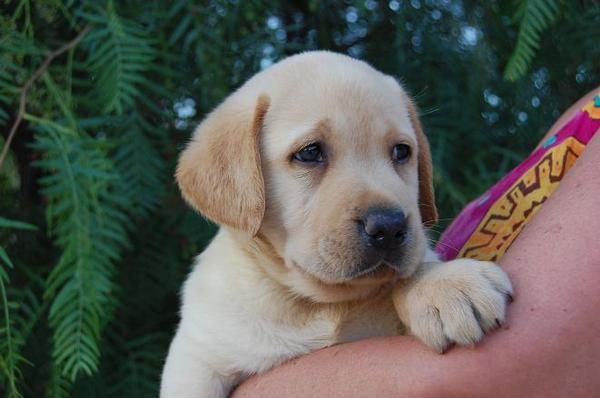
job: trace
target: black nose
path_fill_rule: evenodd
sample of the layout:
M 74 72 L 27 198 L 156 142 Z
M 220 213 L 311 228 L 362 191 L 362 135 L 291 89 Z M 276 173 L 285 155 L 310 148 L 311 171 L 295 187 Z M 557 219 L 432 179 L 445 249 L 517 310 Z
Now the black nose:
M 388 249 L 396 246 L 402 243 L 405 239 L 408 226 L 407 219 L 404 213 L 400 210 L 388 209 L 372 209 L 367 212 L 365 216 L 360 222 L 363 231 L 363 235 L 369 245 L 379 249 Z

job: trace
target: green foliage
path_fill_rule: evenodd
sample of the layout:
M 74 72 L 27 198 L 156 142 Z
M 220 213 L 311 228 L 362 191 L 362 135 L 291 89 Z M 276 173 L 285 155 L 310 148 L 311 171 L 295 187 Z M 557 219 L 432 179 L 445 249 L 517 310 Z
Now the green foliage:
M 45 120 L 40 120 L 38 133 L 33 147 L 44 154 L 44 158 L 35 164 L 46 172 L 39 182 L 48 201 L 46 215 L 50 232 L 62 253 L 47 281 L 46 299 L 53 301 L 48 315 L 50 324 L 55 330 L 53 357 L 56 364 L 73 382 L 81 372 L 91 375 L 97 370 L 100 354 L 98 343 L 102 326 L 107 320 L 112 306 L 114 263 L 118 261 L 128 239 L 126 228 L 128 219 L 123 210 L 127 204 L 126 200 L 115 192 L 112 185 L 119 177 L 106 153 L 96 140 Z
M 172 179 L 177 157 L 198 121 L 253 73 L 290 54 L 309 49 L 330 49 L 367 60 L 376 67 L 401 79 L 418 103 L 433 150 L 437 198 L 443 226 L 471 199 L 513 167 L 536 143 L 561 111 L 600 81 L 599 4 L 588 0 L 573 2 L 524 0 L 513 6 L 502 1 L 438 0 L 391 1 L 357 0 L 252 2 L 227 0 L 158 2 L 101 0 L 45 1 L 17 0 L 2 3 L 0 17 L 0 146 L 4 146 L 17 115 L 22 87 L 43 66 L 27 93 L 24 114 L 0 173 L 0 393 L 9 397 L 157 397 L 160 370 L 177 320 L 179 290 L 194 256 L 207 244 L 216 229 L 185 206 Z M 44 66 L 47 55 L 82 36 Z
M 17 398 L 22 396 L 16 385 L 21 377 L 20 365 L 27 360 L 20 354 L 20 350 L 25 341 L 31 320 L 37 318 L 35 314 L 36 298 L 28 295 L 29 291 L 25 290 L 19 293 L 29 297 L 23 297 L 23 299 L 29 299 L 30 303 L 25 300 L 18 300 L 10 296 L 7 288 L 9 281 L 8 268 L 15 268 L 5 249 L 0 245 L 0 296 L 3 311 L 0 326 L 0 370 L 6 383 L 5 390 L 7 398 Z M 36 230 L 35 226 L 22 222 L 0 217 L 0 229 L 7 230 L 13 229 L 24 230 Z
M 157 53 L 149 36 L 150 32 L 139 27 L 139 23 L 120 17 L 116 12 L 114 4 L 111 0 L 105 8 L 99 4 L 93 4 L 90 12 L 79 12 L 82 18 L 95 26 L 94 30 L 86 36 L 83 44 L 87 49 L 90 55 L 83 67 L 89 71 L 94 81 L 93 88 L 90 93 L 94 103 L 100 105 L 102 113 L 109 113 L 113 111 L 118 114 L 122 114 L 127 110 L 135 106 L 136 102 L 143 101 L 148 91 L 155 91 L 162 94 L 163 89 L 155 85 L 144 76 L 156 57 Z
M 506 67 L 504 75 L 506 79 L 513 81 L 525 75 L 535 55 L 535 51 L 539 48 L 541 36 L 548 28 L 551 24 L 555 22 L 559 15 L 559 3 L 555 0 L 520 0 L 515 15 L 515 19 L 520 22 L 518 40 L 514 51 Z
M 115 164 L 125 183 L 120 185 L 121 194 L 130 199 L 131 203 L 130 207 L 135 214 L 141 216 L 148 216 L 160 203 L 163 194 L 162 190 L 166 183 L 166 164 L 151 139 L 160 140 L 161 131 L 138 115 L 124 119 L 119 129 L 122 133 L 122 137 L 117 139 L 117 143 L 114 155 Z

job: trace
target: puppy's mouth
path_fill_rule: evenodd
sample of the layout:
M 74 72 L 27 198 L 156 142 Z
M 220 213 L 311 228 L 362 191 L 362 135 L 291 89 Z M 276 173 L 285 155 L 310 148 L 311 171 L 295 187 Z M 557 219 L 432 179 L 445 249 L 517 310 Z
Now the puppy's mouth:
M 396 273 L 399 278 L 403 279 L 407 278 L 411 276 L 414 270 L 415 269 L 409 265 L 406 261 L 404 261 L 400 264 L 384 261 L 384 265 L 385 264 L 387 268 L 391 269 Z
M 377 276 L 384 273 L 393 273 L 401 278 L 408 277 L 408 268 L 403 263 L 399 263 L 385 258 L 383 258 L 370 267 L 360 269 L 350 275 L 349 274 L 349 279 L 367 278 Z
M 394 268 L 388 263 L 382 259 L 370 267 L 363 269 L 359 270 L 359 271 L 354 273 L 349 276 L 350 279 L 359 279 L 357 278 L 372 276 L 379 273 L 384 270 L 390 268 Z
M 367 268 L 362 268 L 356 272 L 344 275 L 339 275 L 331 277 L 327 275 L 314 272 L 309 268 L 302 267 L 294 261 L 291 261 L 291 266 L 295 269 L 311 279 L 327 285 L 343 285 L 348 283 L 359 282 L 362 280 L 386 280 L 398 273 L 397 268 L 383 259 Z

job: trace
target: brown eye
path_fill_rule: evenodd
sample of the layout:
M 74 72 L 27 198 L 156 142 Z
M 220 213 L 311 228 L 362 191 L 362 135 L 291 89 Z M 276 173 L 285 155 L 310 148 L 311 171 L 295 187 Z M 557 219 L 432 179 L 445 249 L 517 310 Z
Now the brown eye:
M 393 147 L 392 155 L 392 159 L 396 162 L 401 163 L 403 163 L 409 159 L 411 155 L 411 149 L 408 145 L 402 144 L 398 144 Z
M 318 143 L 314 143 L 306 146 L 294 154 L 294 159 L 301 162 L 308 163 L 318 163 L 323 162 L 323 153 L 321 147 Z

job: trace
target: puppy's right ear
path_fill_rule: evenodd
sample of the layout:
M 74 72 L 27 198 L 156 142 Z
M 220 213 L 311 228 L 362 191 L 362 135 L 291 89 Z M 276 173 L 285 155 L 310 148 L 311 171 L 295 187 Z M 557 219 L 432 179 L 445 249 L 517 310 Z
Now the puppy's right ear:
M 436 224 L 438 219 L 438 215 L 435 200 L 433 182 L 432 161 L 428 139 L 424 133 L 419 119 L 416 107 L 412 100 L 406 96 L 406 102 L 410 120 L 416 135 L 418 147 L 418 163 L 419 185 L 419 204 L 422 222 L 426 227 L 430 227 Z
M 249 104 L 238 94 L 234 94 L 212 112 L 197 128 L 191 141 L 180 157 L 176 173 L 176 179 L 186 201 L 206 217 L 216 223 L 230 226 L 247 232 L 253 236 L 257 233 L 261 225 L 265 209 L 264 181 L 261 169 L 261 161 L 259 149 L 259 135 L 262 129 L 265 115 L 269 107 L 269 97 L 262 95 L 253 103 Z

